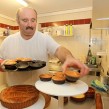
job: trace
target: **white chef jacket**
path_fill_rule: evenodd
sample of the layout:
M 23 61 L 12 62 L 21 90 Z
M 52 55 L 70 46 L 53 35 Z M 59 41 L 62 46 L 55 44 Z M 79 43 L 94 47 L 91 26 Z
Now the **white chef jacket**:
M 56 50 L 60 45 L 54 41 L 51 37 L 42 33 L 38 31 L 36 31 L 34 35 L 31 39 L 27 40 L 23 39 L 20 34 L 20 32 L 18 32 L 5 38 L 0 47 L 0 58 L 7 59 L 14 59 L 19 57 L 23 57 L 30 58 L 34 60 L 39 60 L 46 61 L 47 63 L 46 67 L 42 68 L 38 70 L 23 72 L 24 71 L 16 72 L 14 71 L 10 72 L 6 72 L 6 77 L 7 83 L 9 86 L 21 84 L 27 84 L 34 85 L 37 80 L 39 79 L 39 75 L 42 73 L 47 73 L 48 71 L 48 54 L 53 55 L 55 55 L 54 54 Z

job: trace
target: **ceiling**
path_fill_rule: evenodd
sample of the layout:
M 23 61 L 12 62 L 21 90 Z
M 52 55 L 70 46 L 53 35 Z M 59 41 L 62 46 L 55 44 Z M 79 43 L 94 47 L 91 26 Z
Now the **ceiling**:
M 85 8 L 92 7 L 92 1 L 94 0 L 24 0 L 27 1 L 29 4 L 29 6 L 35 8 L 37 10 L 38 14 L 43 14 L 55 12 L 62 11 L 71 10 Z M 1 0 L 0 3 L 0 16 L 6 16 L 10 18 L 15 19 L 16 12 L 18 8 L 23 7 L 23 6 L 19 4 L 16 0 Z

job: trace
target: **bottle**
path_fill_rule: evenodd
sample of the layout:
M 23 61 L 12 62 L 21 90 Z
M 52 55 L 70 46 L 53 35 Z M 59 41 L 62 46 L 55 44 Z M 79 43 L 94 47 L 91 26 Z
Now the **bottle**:
M 91 60 L 92 54 L 91 49 L 91 45 L 89 45 L 89 48 L 87 56 L 86 61 L 87 64 L 91 64 Z
M 96 65 L 96 58 L 97 57 L 93 56 L 91 58 L 91 63 L 92 65 Z

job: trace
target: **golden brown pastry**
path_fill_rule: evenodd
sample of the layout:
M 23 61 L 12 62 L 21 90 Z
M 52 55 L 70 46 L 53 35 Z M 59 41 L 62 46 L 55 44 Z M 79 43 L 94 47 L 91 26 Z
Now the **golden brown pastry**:
M 10 109 L 20 109 L 25 108 L 32 105 L 36 102 L 37 102 L 37 101 L 39 97 L 39 92 L 34 86 L 30 85 L 14 85 L 16 86 L 11 86 L 1 91 L 0 96 L 0 100 L 2 105 L 7 108 Z
M 67 71 L 65 72 L 66 80 L 68 80 L 70 82 L 74 82 L 78 80 L 80 77 L 80 73 L 76 71 Z
M 19 61 L 28 62 L 33 60 L 30 58 L 17 58 L 15 59 L 18 63 Z
M 64 76 L 58 76 L 56 75 L 52 77 L 52 79 L 53 83 L 58 84 L 64 84 L 66 79 Z
M 85 100 L 86 98 L 85 94 L 78 94 L 80 95 L 72 96 L 71 95 L 70 100 L 78 102 L 81 102 Z
M 16 66 L 17 62 L 13 60 L 8 60 L 4 63 L 5 69 L 11 70 L 15 70 L 16 68 Z
M 44 74 L 39 75 L 40 80 L 43 81 L 50 81 L 52 77 L 52 74 L 46 73 Z

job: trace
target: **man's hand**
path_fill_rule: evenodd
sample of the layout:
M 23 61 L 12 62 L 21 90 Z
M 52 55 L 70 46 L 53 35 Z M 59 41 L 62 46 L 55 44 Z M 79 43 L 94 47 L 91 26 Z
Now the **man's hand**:
M 74 59 L 76 58 L 71 57 L 67 57 L 67 58 L 64 62 L 62 66 L 63 73 L 64 72 L 68 69 L 66 68 L 72 67 L 77 69 L 81 71 L 80 72 L 81 76 L 83 76 L 87 74 L 88 74 L 89 70 L 89 69 L 86 65 L 82 63 L 78 60 Z
M 57 50 L 55 54 L 59 60 L 63 63 L 62 68 L 63 72 L 64 72 L 68 69 L 66 68 L 72 67 L 77 69 L 81 71 L 80 72 L 81 76 L 83 76 L 87 74 L 88 74 L 89 70 L 89 68 L 84 64 L 79 61 L 80 60 L 75 59 L 70 51 L 64 47 L 60 46 Z

